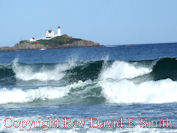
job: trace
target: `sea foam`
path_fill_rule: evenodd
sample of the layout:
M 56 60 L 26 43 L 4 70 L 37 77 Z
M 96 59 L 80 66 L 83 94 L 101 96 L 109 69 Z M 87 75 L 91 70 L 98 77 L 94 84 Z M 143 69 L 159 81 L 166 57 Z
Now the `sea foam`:
M 63 78 L 65 74 L 64 72 L 68 69 L 74 66 L 74 63 L 73 62 L 69 62 L 64 64 L 57 64 L 53 69 L 49 69 L 45 66 L 41 67 L 38 71 L 35 71 L 35 68 L 30 66 L 31 65 L 26 65 L 24 66 L 20 64 L 16 61 L 14 61 L 13 64 L 13 70 L 15 73 L 16 78 L 22 80 L 28 81 L 29 80 L 37 80 L 42 81 L 55 80 L 59 80 Z
M 100 74 L 100 78 L 103 79 L 108 78 L 121 80 L 119 79 L 129 79 L 139 76 L 149 73 L 152 71 L 150 68 L 144 67 L 138 67 L 133 64 L 127 63 L 129 62 L 119 61 L 115 61 L 110 67 L 103 69 L 102 73 Z
M 13 103 L 19 103 L 32 102 L 34 100 L 41 99 L 39 100 L 54 99 L 59 98 L 64 96 L 68 93 L 69 89 L 68 85 L 67 87 L 41 87 L 37 89 L 32 89 L 24 90 L 16 88 L 15 88 L 11 90 L 5 88 L 1 89 L 0 90 L 0 104 Z
M 167 80 L 155 81 L 151 81 L 145 82 L 138 84 L 133 83 L 132 81 L 124 80 L 120 81 L 106 80 L 100 82 L 100 84 L 102 87 L 102 92 L 104 96 L 105 98 L 106 96 L 107 101 L 111 103 L 155 103 L 166 103 L 177 102 L 177 83 L 169 79 L 165 79 Z
M 109 103 L 120 103 L 118 104 L 127 103 L 164 103 L 177 102 L 177 82 L 170 79 L 166 79 L 157 81 L 150 80 L 152 81 L 147 81 L 138 83 L 138 84 L 133 82 L 132 78 L 146 74 L 151 72 L 150 68 L 135 66 L 127 62 L 117 61 L 115 61 L 112 65 L 103 70 L 101 74 L 100 75 L 100 79 L 99 83 L 102 88 L 102 95 L 106 98 Z
M 67 95 L 70 91 L 72 89 L 86 85 L 90 83 L 89 81 L 84 82 L 80 81 L 79 82 L 71 84 L 66 86 L 56 87 L 53 86 L 41 87 L 34 89 L 30 89 L 24 90 L 20 88 L 14 88 L 10 90 L 11 89 L 4 88 L 0 89 L 0 104 L 15 103 L 24 103 L 31 102 L 35 100 L 49 100 L 63 98 L 61 97 L 67 96 Z

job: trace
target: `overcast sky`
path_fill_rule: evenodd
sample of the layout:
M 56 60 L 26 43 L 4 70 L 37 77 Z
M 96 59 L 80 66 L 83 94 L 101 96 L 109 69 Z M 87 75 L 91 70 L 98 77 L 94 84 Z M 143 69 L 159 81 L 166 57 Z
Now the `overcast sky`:
M 52 29 L 56 31 L 57 26 L 61 26 L 62 33 L 70 35 L 74 37 L 79 38 L 90 40 L 106 45 L 132 44 L 134 43 L 139 44 L 146 43 L 169 42 L 177 42 L 177 0 L 0 0 L 0 46 L 8 45 L 12 46 L 19 41 L 28 39 L 33 36 L 37 38 L 45 36 L 45 31 L 48 29 Z

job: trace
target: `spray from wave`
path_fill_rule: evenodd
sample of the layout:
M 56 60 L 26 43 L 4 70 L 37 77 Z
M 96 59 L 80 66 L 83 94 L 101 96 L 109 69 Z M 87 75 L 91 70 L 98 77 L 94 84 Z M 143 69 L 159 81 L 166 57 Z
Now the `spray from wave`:
M 57 64 L 53 66 L 47 65 L 42 65 L 38 66 L 40 65 L 33 66 L 21 64 L 17 63 L 16 59 L 13 63 L 12 67 L 15 74 L 15 76 L 17 79 L 24 80 L 38 80 L 42 81 L 53 80 L 59 80 L 63 78 L 65 74 L 64 73 L 66 70 L 71 68 L 74 64 L 69 62 L 70 63 L 62 64 Z
M 138 76 L 144 75 L 150 73 L 152 70 L 150 68 L 135 66 L 135 64 L 131 64 L 127 62 L 119 61 L 115 61 L 111 66 L 102 71 L 100 78 L 103 79 L 108 78 L 120 80 L 121 79 L 129 79 L 134 78 Z

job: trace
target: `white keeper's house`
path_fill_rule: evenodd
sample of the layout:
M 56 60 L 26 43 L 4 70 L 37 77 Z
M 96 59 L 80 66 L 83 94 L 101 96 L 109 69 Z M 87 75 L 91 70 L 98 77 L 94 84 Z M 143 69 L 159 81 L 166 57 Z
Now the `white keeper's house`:
M 58 36 L 61 36 L 61 30 L 60 25 L 57 29 L 57 34 L 54 34 L 56 33 L 52 30 L 47 30 L 45 36 L 46 37 L 41 39 L 51 39 Z M 31 37 L 29 41 L 32 42 L 34 42 L 40 39 L 35 39 L 33 36 L 32 39 Z

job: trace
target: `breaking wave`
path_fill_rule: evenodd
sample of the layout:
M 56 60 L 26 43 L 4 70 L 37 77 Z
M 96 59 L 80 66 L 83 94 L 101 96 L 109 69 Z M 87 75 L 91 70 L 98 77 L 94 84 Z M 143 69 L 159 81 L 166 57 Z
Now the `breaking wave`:
M 170 78 L 170 79 L 175 80 L 177 79 L 177 60 L 173 58 L 161 58 L 163 59 L 148 61 L 136 61 L 132 62 L 118 61 L 107 61 L 106 63 L 103 61 L 78 62 L 72 62 L 56 64 L 49 64 L 45 63 L 37 64 L 25 64 L 15 61 L 10 65 L 0 65 L 0 79 L 9 78 L 9 77 L 13 77 L 18 80 L 25 80 L 23 81 L 34 80 L 44 81 L 51 80 L 59 80 L 63 78 L 67 78 L 68 80 L 73 79 L 77 81 L 80 80 L 84 81 L 90 79 L 92 80 L 100 78 L 108 78 L 120 80 L 123 79 L 130 79 L 142 76 L 149 74 L 155 81 L 158 80 Z
M 137 103 L 162 103 L 177 102 L 177 81 L 176 83 L 177 75 L 177 60 L 173 58 L 162 58 L 162 59 L 147 61 L 133 61 L 129 62 L 121 61 L 101 61 L 81 62 L 53 64 L 26 64 L 20 63 L 16 61 L 9 65 L 0 65 L 0 87 L 1 85 L 0 94 L 0 104 L 15 103 L 24 103 L 46 101 L 55 100 L 55 104 L 82 103 L 92 104 L 111 103 L 121 104 L 124 103 L 128 104 Z M 39 81 L 41 82 L 58 81 L 53 85 L 40 86 L 36 88 L 28 88 L 26 89 L 18 87 L 9 89 L 8 87 L 3 87 L 3 82 L 11 82 L 13 81 L 15 85 L 18 81 L 23 82 Z
M 13 71 L 15 74 L 15 76 L 17 79 L 29 81 L 27 80 L 38 80 L 42 81 L 53 80 L 59 80 L 63 78 L 64 76 L 64 71 L 72 67 L 75 64 L 70 63 L 64 64 L 52 64 L 54 65 L 46 64 L 47 65 L 39 64 L 30 66 L 32 65 L 30 65 L 20 64 L 16 62 L 14 62 L 12 66 Z
M 123 79 L 131 79 L 136 77 L 139 76 L 147 74 L 151 72 L 151 69 L 149 68 L 136 66 L 135 64 L 131 64 L 127 62 L 119 61 L 115 61 L 110 67 L 105 69 L 101 74 L 101 78 L 103 79 L 108 78 L 120 80 Z
M 143 64 L 143 60 L 142 62 L 137 62 L 131 63 L 116 61 L 109 67 L 104 70 L 103 71 L 100 75 L 100 79 L 99 83 L 102 88 L 102 93 L 109 103 L 127 103 L 125 104 L 134 103 L 164 103 L 177 102 L 177 96 L 176 98 L 177 92 L 177 82 L 173 81 L 177 75 L 176 70 L 177 72 L 177 63 L 176 59 L 166 58 L 162 59 L 153 61 L 148 65 L 147 66 L 147 62 Z M 138 80 L 141 82 L 134 82 Z
M 0 92 L 0 97 L 1 99 L 0 104 L 11 103 L 20 103 L 31 102 L 35 100 L 43 100 L 59 98 L 63 96 L 67 93 L 68 89 L 66 86 L 65 88 L 59 87 L 43 87 L 36 89 L 32 89 L 24 90 L 15 88 L 11 90 L 9 90 L 5 88 L 1 89 Z M 9 97 L 10 96 L 12 97 Z
M 6 88 L 4 88 L 0 89 L 0 95 L 1 101 L 0 99 L 0 104 L 13 103 L 24 103 L 40 101 L 45 101 L 62 98 L 62 97 L 67 96 L 68 96 L 67 99 L 71 96 L 70 98 L 74 97 L 72 96 L 73 94 L 77 95 L 76 97 L 78 98 L 78 94 L 81 98 L 81 94 L 79 94 L 78 90 L 82 91 L 82 87 L 87 86 L 89 83 L 89 81 L 85 82 L 80 81 L 80 82 L 65 86 L 58 87 L 52 86 L 45 87 L 41 87 L 34 89 L 35 88 L 31 89 L 24 90 L 20 88 L 15 88 L 10 90 Z M 87 89 L 88 91 L 88 88 Z M 9 97 L 10 96 L 12 97 Z
M 118 104 L 127 103 L 125 104 L 134 103 L 143 103 L 147 104 L 152 103 L 168 103 L 177 102 L 177 82 L 173 81 L 169 79 L 165 79 L 167 80 L 153 81 L 149 81 L 138 84 L 133 83 L 132 81 L 124 80 L 118 82 L 114 81 L 105 80 L 100 82 L 100 84 L 102 87 L 104 97 L 106 97 L 107 101 L 110 103 L 120 103 Z

